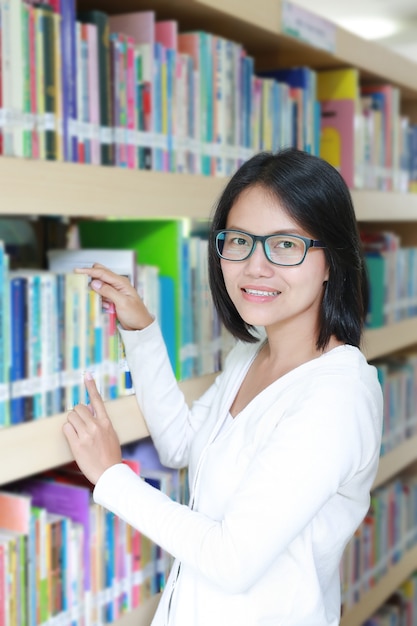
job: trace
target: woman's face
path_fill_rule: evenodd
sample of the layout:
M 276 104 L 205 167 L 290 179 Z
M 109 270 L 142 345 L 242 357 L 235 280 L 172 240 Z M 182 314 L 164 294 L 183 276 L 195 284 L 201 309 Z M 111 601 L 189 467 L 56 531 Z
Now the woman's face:
M 243 261 L 228 261 L 221 258 L 221 266 L 227 291 L 239 314 L 246 323 L 256 326 L 264 326 L 268 330 L 284 328 L 299 331 L 304 335 L 317 333 L 319 310 L 324 290 L 323 283 L 328 280 L 328 269 L 324 250 L 317 248 L 310 248 L 302 264 L 297 266 L 285 267 L 273 264 L 266 257 L 261 243 L 257 242 L 255 250 L 249 258 Z M 225 228 L 241 230 L 255 235 L 292 234 L 313 238 L 311 234 L 302 229 L 287 213 L 280 202 L 261 187 L 255 186 L 245 190 L 238 198 L 230 210 Z

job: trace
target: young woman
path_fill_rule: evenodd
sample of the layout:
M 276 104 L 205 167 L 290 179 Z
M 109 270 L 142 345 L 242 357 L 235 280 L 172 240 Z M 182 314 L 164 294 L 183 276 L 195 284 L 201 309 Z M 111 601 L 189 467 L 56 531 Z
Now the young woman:
M 368 510 L 370 489 L 377 470 L 382 423 L 382 396 L 376 373 L 359 350 L 367 302 L 367 278 L 350 194 L 338 171 L 321 159 L 291 148 L 276 154 L 260 153 L 244 164 L 226 185 L 212 220 L 209 248 L 209 270 L 213 299 L 226 328 L 238 339 L 214 385 L 189 409 L 169 365 L 160 330 L 127 280 L 98 265 L 82 271 L 92 276 L 91 286 L 109 303 L 115 306 L 137 397 L 162 463 L 170 467 L 188 466 L 191 496 L 188 506 L 176 503 L 141 480 L 121 460 L 121 449 L 91 375 L 85 376 L 91 406 L 77 405 L 69 414 L 64 431 L 77 463 L 94 485 L 94 500 L 121 517 L 176 557 L 152 626 L 336 626 L 340 619 L 339 565 L 344 548 Z

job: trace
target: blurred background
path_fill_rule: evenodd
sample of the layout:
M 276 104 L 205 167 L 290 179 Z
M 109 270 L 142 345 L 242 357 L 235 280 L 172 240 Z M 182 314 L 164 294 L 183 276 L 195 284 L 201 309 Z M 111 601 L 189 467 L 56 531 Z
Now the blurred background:
M 382 44 L 417 62 L 417 0 L 294 0 L 294 3 L 299 5 L 334 22 L 358 35 L 368 39 L 377 40 Z

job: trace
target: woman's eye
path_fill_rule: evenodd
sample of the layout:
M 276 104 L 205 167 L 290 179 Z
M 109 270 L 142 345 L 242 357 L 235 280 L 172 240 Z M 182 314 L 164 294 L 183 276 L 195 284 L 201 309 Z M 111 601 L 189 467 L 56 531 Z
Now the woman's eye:
M 239 238 L 237 237 L 232 240 L 232 244 L 239 246 L 243 246 L 248 244 L 247 240 L 243 238 Z
M 277 248 L 278 247 L 286 249 L 290 249 L 295 246 L 295 243 L 293 241 L 283 240 L 277 244 Z

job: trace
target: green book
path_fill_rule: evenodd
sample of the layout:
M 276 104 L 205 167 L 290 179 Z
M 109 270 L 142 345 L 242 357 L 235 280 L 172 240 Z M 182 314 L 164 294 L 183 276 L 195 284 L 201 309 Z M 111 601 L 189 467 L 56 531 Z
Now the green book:
M 45 106 L 44 120 L 45 128 L 45 156 L 47 160 L 57 160 L 57 147 L 56 124 L 55 120 L 57 99 L 56 70 L 55 66 L 56 62 L 56 49 L 55 32 L 56 24 L 52 7 L 43 4 L 40 9 L 43 26 L 43 50 L 44 72 L 44 84 Z
M 106 13 L 96 10 L 77 13 L 77 19 L 84 23 L 94 24 L 97 26 L 98 38 L 99 83 L 100 121 L 101 131 L 100 135 L 101 149 L 101 163 L 104 165 L 114 165 L 114 143 L 112 139 L 111 130 L 113 126 L 113 119 L 111 89 L 110 49 L 109 34 L 109 27 L 108 16 Z
M 165 316 L 174 316 L 175 337 L 173 338 L 175 356 L 173 365 L 176 376 L 182 379 L 181 348 L 185 343 L 182 321 L 184 304 L 182 299 L 184 275 L 182 264 L 182 243 L 184 236 L 186 221 L 181 219 L 131 220 L 80 221 L 79 226 L 81 248 L 133 249 L 137 252 L 137 263 L 159 266 L 161 276 L 170 278 L 174 282 L 173 301 L 165 304 Z M 168 345 L 172 342 L 172 338 L 166 336 L 162 327 L 164 338 Z

